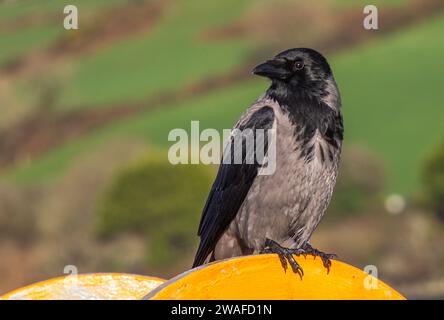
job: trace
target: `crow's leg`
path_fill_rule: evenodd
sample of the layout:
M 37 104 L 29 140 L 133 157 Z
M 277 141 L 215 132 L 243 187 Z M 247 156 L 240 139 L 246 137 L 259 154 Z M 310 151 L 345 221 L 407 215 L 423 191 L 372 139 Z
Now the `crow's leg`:
M 336 259 L 338 255 L 334 254 L 327 254 L 318 250 L 314 248 L 308 243 L 306 243 L 306 244 L 302 246 L 303 253 L 301 253 L 305 255 L 308 254 L 312 254 L 315 258 L 318 256 L 321 258 L 324 266 L 327 270 L 327 273 L 329 273 L 331 265 L 331 263 L 330 259 Z
M 287 259 L 294 273 L 296 273 L 302 278 L 304 273 L 301 267 L 296 261 L 293 256 L 293 254 L 299 255 L 305 253 L 299 249 L 291 249 L 283 247 L 276 242 L 267 238 L 265 242 L 265 246 L 261 253 L 273 253 L 277 254 L 280 260 L 285 272 L 287 268 Z

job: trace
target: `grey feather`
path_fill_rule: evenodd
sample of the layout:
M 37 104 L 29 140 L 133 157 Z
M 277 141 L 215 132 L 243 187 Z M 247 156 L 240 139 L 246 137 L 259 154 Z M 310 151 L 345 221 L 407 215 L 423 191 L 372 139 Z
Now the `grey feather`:
M 254 73 L 272 78 L 272 84 L 265 94 L 246 110 L 235 125 L 234 129 L 270 127 L 275 130 L 276 171 L 270 175 L 259 175 L 260 166 L 256 166 L 254 171 L 248 171 L 252 167 L 231 165 L 221 165 L 218 175 L 208 198 L 199 229 L 201 240 L 194 266 L 210 261 L 260 252 L 264 247 L 267 237 L 284 247 L 292 249 L 299 248 L 306 244 L 323 216 L 330 202 L 337 177 L 342 144 L 343 130 L 340 94 L 330 68 L 324 57 L 312 49 L 299 48 L 282 52 L 272 60 L 256 67 Z M 230 178 L 247 169 L 248 183 L 239 183 L 239 179 Z M 262 120 L 262 113 L 267 114 L 266 121 Z

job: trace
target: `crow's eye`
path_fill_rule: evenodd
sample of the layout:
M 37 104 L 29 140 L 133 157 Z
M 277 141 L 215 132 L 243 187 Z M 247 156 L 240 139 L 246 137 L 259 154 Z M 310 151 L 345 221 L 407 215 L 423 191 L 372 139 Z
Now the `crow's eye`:
M 298 60 L 294 62 L 294 70 L 300 70 L 304 68 L 304 64 L 303 61 L 299 60 Z

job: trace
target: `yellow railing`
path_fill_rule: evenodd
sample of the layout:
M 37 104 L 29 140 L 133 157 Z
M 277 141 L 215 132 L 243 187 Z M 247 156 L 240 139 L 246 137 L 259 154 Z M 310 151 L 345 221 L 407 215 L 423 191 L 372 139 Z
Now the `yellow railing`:
M 276 255 L 256 255 L 224 260 L 187 271 L 168 281 L 157 278 L 124 274 L 86 274 L 56 278 L 18 289 L 1 297 L 3 299 L 143 299 L 302 299 L 405 299 L 401 294 L 381 281 L 354 267 L 339 261 L 333 260 L 331 268 L 328 274 L 320 259 L 312 256 L 298 257 L 298 261 L 305 272 L 302 279 L 289 269 L 285 272 Z

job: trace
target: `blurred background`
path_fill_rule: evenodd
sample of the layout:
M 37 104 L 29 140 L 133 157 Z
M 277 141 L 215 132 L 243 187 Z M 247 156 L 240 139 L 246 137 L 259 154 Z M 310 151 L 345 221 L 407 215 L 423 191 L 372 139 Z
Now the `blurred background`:
M 312 47 L 324 53 L 330 61 L 342 94 L 346 133 L 341 171 L 333 202 L 312 240 L 315 247 L 338 254 L 340 259 L 361 268 L 370 265 L 377 267 L 379 277 L 411 298 L 444 298 L 444 110 L 442 95 L 444 87 L 444 2 L 440 0 L 373 0 L 379 11 L 379 30 L 365 30 L 363 9 L 368 1 L 336 0 L 305 1 L 289 0 L 146 0 L 3 0 L 0 6 L 0 294 L 32 282 L 62 275 L 65 265 L 75 265 L 79 272 L 125 272 L 170 277 L 189 268 L 198 240 L 196 233 L 202 208 L 217 168 L 203 165 L 170 165 L 166 156 L 169 131 L 174 128 L 190 129 L 190 120 L 200 120 L 200 128 L 231 128 L 238 117 L 268 86 L 268 81 L 250 75 L 251 67 L 282 50 L 293 47 Z M 79 12 L 79 30 L 63 29 L 63 7 L 69 4 L 77 5 Z

